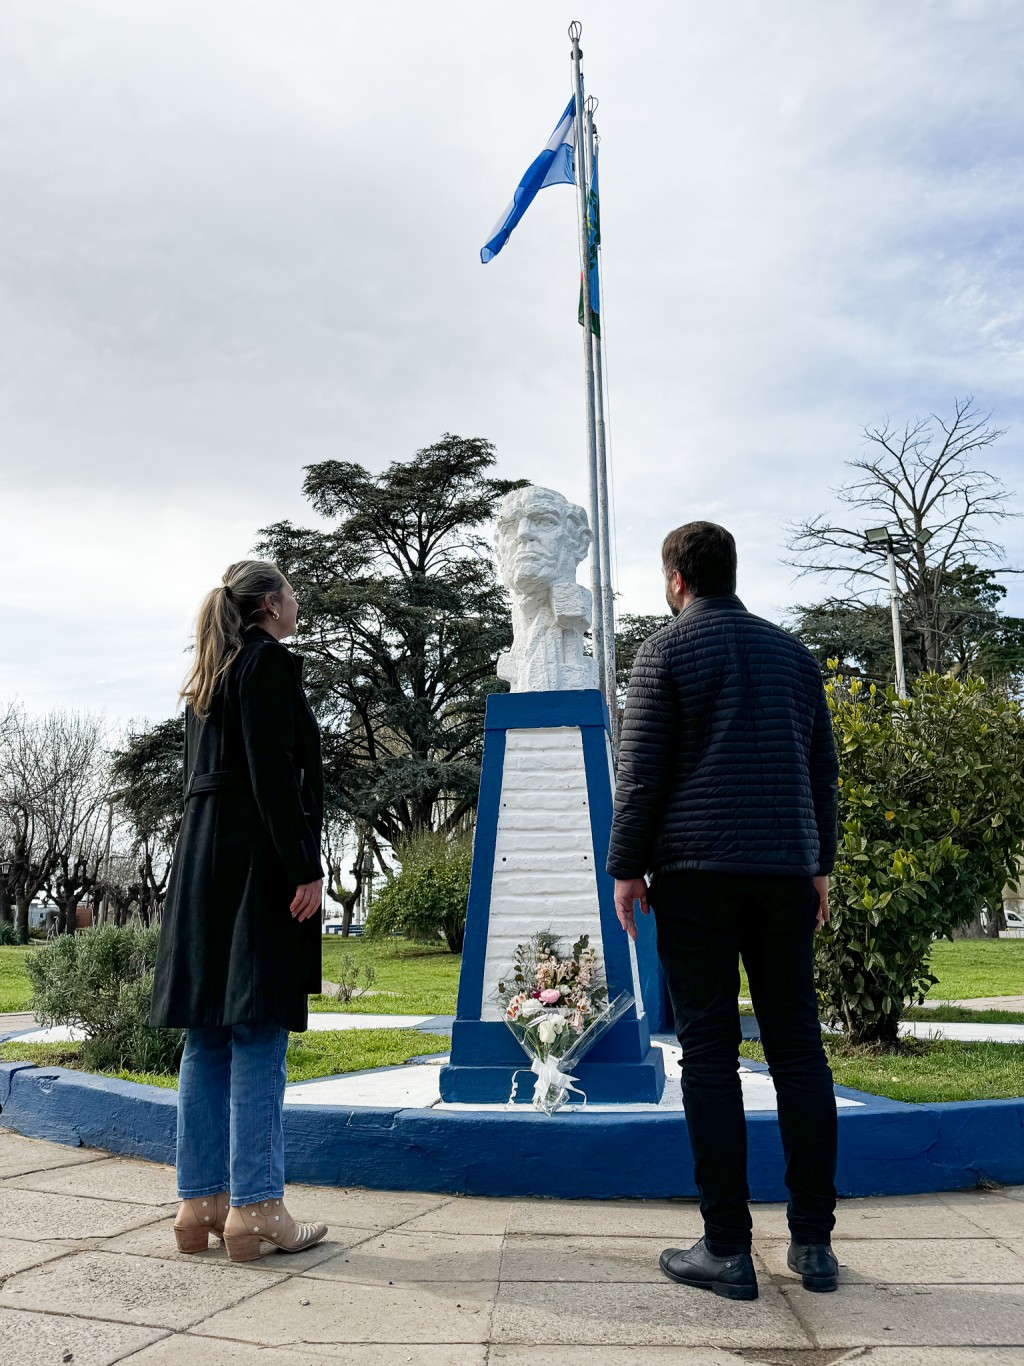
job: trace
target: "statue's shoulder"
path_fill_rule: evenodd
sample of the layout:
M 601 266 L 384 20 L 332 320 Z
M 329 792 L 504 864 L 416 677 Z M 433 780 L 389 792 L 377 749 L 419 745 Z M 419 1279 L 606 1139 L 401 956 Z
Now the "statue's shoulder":
M 554 583 L 552 590 L 552 606 L 555 617 L 559 624 L 567 624 L 580 621 L 584 623 L 583 630 L 589 627 L 592 617 L 592 596 L 591 591 L 575 581 L 565 580 Z

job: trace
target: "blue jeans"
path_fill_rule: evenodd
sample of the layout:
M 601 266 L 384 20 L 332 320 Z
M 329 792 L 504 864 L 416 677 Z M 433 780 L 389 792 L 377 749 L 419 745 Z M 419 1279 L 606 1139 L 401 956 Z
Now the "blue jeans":
M 286 1079 L 287 1031 L 272 1023 L 188 1029 L 179 1077 L 176 1162 L 178 1193 L 180 1199 L 191 1199 L 230 1191 L 232 1205 L 237 1206 L 284 1197 L 283 1105 Z

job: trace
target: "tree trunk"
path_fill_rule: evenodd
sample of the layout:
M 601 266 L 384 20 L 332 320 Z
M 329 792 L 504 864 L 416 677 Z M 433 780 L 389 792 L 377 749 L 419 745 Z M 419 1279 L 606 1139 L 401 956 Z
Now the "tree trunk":
M 19 943 L 26 945 L 29 941 L 29 910 L 30 900 L 19 896 L 17 903 L 15 927 Z
M 343 909 L 341 934 L 343 938 L 350 937 L 350 932 L 357 896 L 353 896 L 344 898 L 342 905 Z
M 856 1045 L 881 1045 L 885 1047 L 893 1047 L 898 1043 L 900 1015 L 895 1013 L 870 1020 L 860 1020 L 855 1028 L 851 1028 L 848 1035 L 849 1042 Z

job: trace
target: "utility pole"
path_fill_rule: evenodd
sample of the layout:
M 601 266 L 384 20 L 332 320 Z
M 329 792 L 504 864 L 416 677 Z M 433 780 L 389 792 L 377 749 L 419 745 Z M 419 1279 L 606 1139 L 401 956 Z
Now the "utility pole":
M 897 694 L 902 701 L 907 699 L 907 690 L 899 602 L 899 592 L 896 571 L 895 550 L 908 550 L 915 546 L 927 544 L 934 533 L 925 529 L 912 533 L 891 531 L 888 526 L 869 528 L 865 532 L 865 548 L 872 552 L 883 546 L 886 558 L 893 637 Z

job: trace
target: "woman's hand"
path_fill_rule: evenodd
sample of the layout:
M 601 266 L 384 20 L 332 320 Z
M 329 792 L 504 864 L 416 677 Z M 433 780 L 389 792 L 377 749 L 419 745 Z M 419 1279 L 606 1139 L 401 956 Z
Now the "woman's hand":
M 323 889 L 323 878 L 298 886 L 289 909 L 292 916 L 298 921 L 304 921 L 318 913 L 321 909 Z

